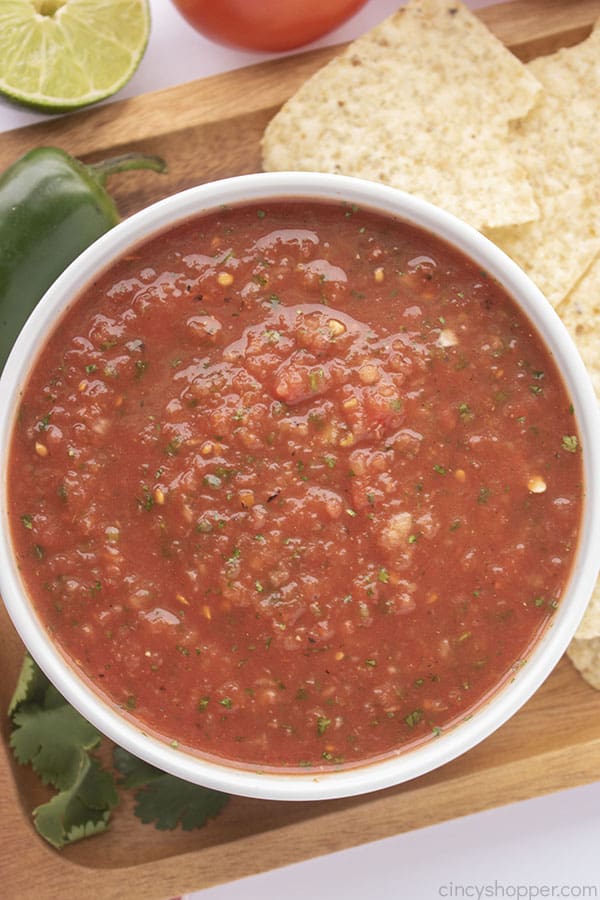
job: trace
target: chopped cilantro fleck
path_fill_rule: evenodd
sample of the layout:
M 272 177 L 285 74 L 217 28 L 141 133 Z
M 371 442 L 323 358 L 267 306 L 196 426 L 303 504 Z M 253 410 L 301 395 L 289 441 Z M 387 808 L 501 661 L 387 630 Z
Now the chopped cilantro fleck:
M 264 329 L 263 336 L 268 343 L 276 344 L 280 341 L 281 337 L 280 332 L 274 329 Z
M 573 453 L 577 452 L 578 446 L 578 440 L 577 436 L 573 435 L 563 435 L 562 440 L 562 446 L 563 450 Z
M 411 728 L 412 728 L 419 724 L 423 718 L 423 714 L 421 710 L 417 709 L 410 713 L 405 716 L 404 719 L 405 723 Z
M 327 730 L 331 723 L 331 720 L 323 716 L 319 716 L 317 719 L 317 731 L 319 735 L 323 735 Z
M 311 371 L 309 375 L 310 387 L 313 392 L 317 392 L 320 388 L 321 383 L 324 377 L 324 371 L 321 367 L 319 369 Z
M 143 490 L 143 496 L 138 502 L 143 509 L 147 511 L 151 511 L 155 503 L 153 495 L 148 488 L 144 487 Z
M 175 456 L 179 451 L 181 444 L 181 438 L 173 438 L 167 445 L 165 451 L 168 456 Z

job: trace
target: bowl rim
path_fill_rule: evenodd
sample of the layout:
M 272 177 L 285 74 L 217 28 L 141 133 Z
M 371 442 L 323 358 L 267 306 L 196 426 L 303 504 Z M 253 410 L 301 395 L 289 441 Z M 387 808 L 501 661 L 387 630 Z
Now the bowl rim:
M 585 488 L 580 538 L 565 596 L 550 625 L 533 646 L 526 665 L 475 709 L 473 716 L 416 748 L 340 770 L 289 772 L 232 764 L 191 754 L 144 732 L 142 727 L 103 700 L 76 672 L 53 644 L 28 599 L 13 558 L 6 503 L 2 503 L 0 534 L 0 592 L 12 622 L 35 660 L 65 698 L 103 734 L 147 762 L 183 779 L 231 794 L 273 800 L 315 800 L 348 797 L 394 786 L 438 768 L 480 743 L 513 715 L 539 687 L 564 653 L 584 613 L 599 571 L 593 548 L 600 544 L 600 471 L 594 470 L 592 458 L 600 456 L 600 412 L 591 382 L 573 342 L 555 311 L 524 272 L 486 237 L 451 214 L 418 197 L 381 184 L 346 176 L 317 173 L 280 172 L 243 175 L 199 185 L 160 200 L 121 222 L 86 249 L 50 287 L 25 324 L 6 363 L 0 382 L 0 464 L 3 473 L 0 497 L 6 497 L 9 440 L 25 376 L 48 335 L 48 329 L 113 258 L 177 224 L 222 206 L 289 198 L 353 204 L 412 223 L 436 235 L 482 265 L 511 294 L 549 348 L 572 399 L 582 444 Z

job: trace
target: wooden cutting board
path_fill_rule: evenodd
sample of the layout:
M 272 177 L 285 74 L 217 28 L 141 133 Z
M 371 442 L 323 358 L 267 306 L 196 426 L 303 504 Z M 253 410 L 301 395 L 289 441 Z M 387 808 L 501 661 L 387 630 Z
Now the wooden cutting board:
M 544 685 L 515 717 L 479 747 L 435 772 L 401 786 L 361 798 L 296 804 L 233 798 L 223 814 L 201 831 L 164 833 L 137 822 L 128 799 L 115 814 L 110 832 L 56 853 L 38 837 L 31 824 L 30 810 L 46 796 L 29 770 L 15 765 L 7 749 L 8 720 L 2 723 L 3 740 L 0 746 L 1 895 L 8 900 L 67 898 L 88 895 L 96 900 L 164 900 L 169 896 L 234 879 L 495 806 L 589 782 L 600 777 L 600 694 L 585 684 L 565 658 Z M 88 161 L 133 150 L 158 153 L 168 160 L 169 174 L 132 173 L 115 180 L 111 189 L 124 216 L 168 194 L 208 180 L 260 170 L 260 134 L 277 108 L 308 77 L 337 51 L 326 48 L 280 59 L 9 132 L 0 136 L 0 171 L 31 147 L 52 143 Z M 518 0 L 481 10 L 481 18 L 523 61 L 584 39 L 600 14 L 600 0 Z M 0 608 L 0 705 L 7 708 L 24 650 L 4 611 Z

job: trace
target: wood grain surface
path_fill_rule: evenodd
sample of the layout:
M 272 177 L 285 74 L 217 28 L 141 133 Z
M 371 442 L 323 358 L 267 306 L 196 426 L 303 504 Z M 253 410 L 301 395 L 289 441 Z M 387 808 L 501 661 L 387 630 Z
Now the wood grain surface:
M 116 812 L 109 832 L 57 853 L 42 841 L 32 828 L 30 810 L 46 796 L 31 771 L 15 764 L 7 750 L 8 720 L 3 720 L 0 751 L 1 897 L 12 900 L 92 897 L 97 900 L 158 900 L 513 801 L 593 781 L 600 776 L 600 692 L 592 691 L 565 658 L 540 690 L 516 716 L 482 744 L 433 773 L 406 784 L 365 797 L 336 801 L 289 803 L 233 798 L 223 814 L 201 831 L 164 833 L 140 824 L 133 814 L 129 797 Z M 131 173 L 114 179 L 111 189 L 124 216 L 170 193 L 216 178 L 260 170 L 260 137 L 269 119 L 288 96 L 337 51 L 333 47 L 295 55 L 46 122 L 0 135 L 0 171 L 28 149 L 45 144 L 57 145 L 88 161 L 133 150 L 158 153 L 168 161 L 169 174 Z M 522 59 L 527 60 L 583 40 L 600 14 L 600 0 L 518 0 L 481 10 L 480 17 Z M 7 708 L 24 650 L 4 611 L 0 606 L 0 703 Z

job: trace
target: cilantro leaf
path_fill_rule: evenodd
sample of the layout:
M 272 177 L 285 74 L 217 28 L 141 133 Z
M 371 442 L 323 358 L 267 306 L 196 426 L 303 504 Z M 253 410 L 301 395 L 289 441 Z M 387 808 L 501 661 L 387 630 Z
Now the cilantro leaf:
M 24 657 L 20 673 L 8 709 L 8 716 L 12 717 L 21 705 L 25 703 L 42 702 L 50 683 L 43 672 L 37 665 L 28 652 Z
M 146 824 L 153 822 L 157 830 L 173 830 L 179 823 L 184 830 L 190 830 L 204 826 L 208 819 L 216 817 L 228 802 L 228 795 L 184 781 L 168 774 L 163 774 L 135 794 L 136 804 L 134 811 L 137 817 Z
M 162 771 L 134 756 L 122 747 L 115 747 L 113 751 L 113 766 L 124 776 L 118 783 L 125 788 L 136 788 L 134 814 L 146 825 L 152 823 L 160 831 L 170 831 L 180 825 L 185 832 L 206 825 L 207 820 L 215 818 L 221 811 L 229 799 L 228 795 L 188 782 Z
M 115 747 L 113 753 L 113 762 L 115 767 L 124 777 L 119 783 L 126 788 L 140 788 L 135 795 L 136 804 L 134 811 L 137 817 L 145 824 L 153 823 L 158 830 L 171 830 L 176 828 L 179 823 L 184 830 L 190 830 L 204 826 L 208 819 L 216 817 L 229 799 L 228 795 L 207 788 L 201 787 L 165 773 L 139 759 L 121 747 Z
M 101 739 L 101 734 L 73 708 L 64 701 L 60 705 L 56 704 L 56 692 L 53 688 L 49 695 L 50 705 L 47 709 L 34 704 L 22 705 L 13 716 L 14 729 L 10 737 L 10 744 L 18 761 L 23 764 L 30 763 L 44 784 L 50 784 L 61 791 L 74 784 L 87 752 L 97 746 Z
M 119 804 L 119 795 L 112 774 L 101 766 L 98 760 L 90 755 L 89 759 L 90 765 L 84 778 L 80 781 L 77 794 L 82 803 L 89 809 L 103 811 L 107 808 L 113 808 Z
M 54 709 L 60 706 L 68 705 L 66 700 L 52 684 L 49 684 L 43 697 L 43 701 L 39 704 L 45 709 Z
M 72 784 L 55 795 L 50 801 L 37 807 L 33 812 L 35 826 L 40 835 L 59 850 L 67 844 L 106 830 L 110 817 L 110 810 L 120 801 L 112 776 L 107 771 L 103 770 L 97 761 L 86 754 L 80 757 L 81 765 Z
M 147 785 L 149 783 L 165 775 L 162 771 L 141 760 L 121 747 L 115 746 L 113 750 L 113 764 L 123 777 L 118 783 L 125 788 L 136 788 Z

